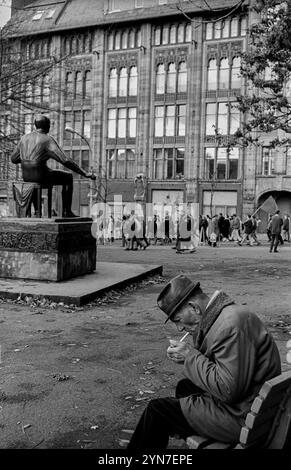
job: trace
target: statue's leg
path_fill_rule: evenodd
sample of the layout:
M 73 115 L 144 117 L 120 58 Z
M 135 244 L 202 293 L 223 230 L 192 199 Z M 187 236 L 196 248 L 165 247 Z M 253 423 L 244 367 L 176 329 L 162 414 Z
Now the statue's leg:
M 77 217 L 73 213 L 71 209 L 73 192 L 73 177 L 71 173 L 65 171 L 59 170 L 49 170 L 47 177 L 48 183 L 53 186 L 58 185 L 62 185 L 62 217 Z

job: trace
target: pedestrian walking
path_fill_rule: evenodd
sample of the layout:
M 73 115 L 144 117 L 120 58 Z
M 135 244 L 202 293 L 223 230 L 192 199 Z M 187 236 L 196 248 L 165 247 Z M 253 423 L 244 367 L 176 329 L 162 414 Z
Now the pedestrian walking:
M 208 227 L 209 231 L 209 237 L 208 244 L 212 247 L 216 247 L 218 246 L 217 242 L 218 243 L 220 232 L 218 223 L 218 219 L 217 215 L 214 215 L 211 220 Z
M 244 231 L 243 235 L 242 240 L 237 242 L 241 247 L 244 243 L 245 241 L 249 246 L 251 241 L 250 238 L 253 228 L 252 218 L 250 214 L 248 214 L 247 219 L 243 224 Z
M 250 235 L 251 239 L 251 240 L 250 244 L 253 245 L 253 242 L 256 243 L 257 246 L 261 244 L 258 239 L 257 236 L 257 229 L 260 222 L 260 220 L 257 220 L 255 215 L 253 215 L 251 219 L 252 219 L 252 231 Z
M 281 230 L 283 223 L 283 221 L 280 215 L 280 210 L 278 209 L 273 217 L 272 216 L 271 235 L 272 237 L 269 251 L 272 252 L 272 251 L 274 247 L 274 252 L 277 253 L 278 251 L 278 247 L 280 239 L 281 234 Z
M 283 232 L 283 240 L 289 242 L 290 242 L 290 230 L 289 232 L 290 224 L 290 219 L 287 213 L 284 217 L 282 228 Z
M 231 238 L 233 241 L 240 242 L 242 239 L 240 235 L 241 221 L 239 217 L 234 213 L 232 217 L 231 230 Z

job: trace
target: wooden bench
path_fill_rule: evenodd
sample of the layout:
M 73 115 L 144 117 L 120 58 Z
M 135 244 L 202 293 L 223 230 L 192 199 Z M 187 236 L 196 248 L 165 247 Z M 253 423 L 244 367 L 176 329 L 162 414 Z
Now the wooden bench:
M 201 436 L 195 435 L 188 437 L 186 441 L 187 445 L 190 449 L 249 449 L 254 448 L 283 449 L 287 442 L 291 443 L 291 369 L 274 378 L 265 382 L 253 403 L 250 412 L 246 415 L 245 423 L 241 430 L 239 442 L 232 445 Z

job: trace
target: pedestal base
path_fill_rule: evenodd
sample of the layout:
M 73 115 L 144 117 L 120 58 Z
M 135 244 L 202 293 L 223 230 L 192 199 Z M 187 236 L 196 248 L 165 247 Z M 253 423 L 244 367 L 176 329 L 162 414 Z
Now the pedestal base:
M 0 277 L 4 278 L 52 281 L 60 281 L 94 272 L 96 267 L 96 241 L 91 233 L 92 219 L 87 218 L 65 219 L 20 219 L 9 218 L 1 219 L 0 234 Z

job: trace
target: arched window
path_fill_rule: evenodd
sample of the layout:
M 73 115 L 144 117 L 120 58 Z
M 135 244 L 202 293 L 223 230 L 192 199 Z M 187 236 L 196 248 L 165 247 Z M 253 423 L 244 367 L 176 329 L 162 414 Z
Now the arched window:
M 217 63 L 216 59 L 210 59 L 208 65 L 208 71 L 207 86 L 207 90 L 216 90 L 217 88 Z
M 137 31 L 136 40 L 136 47 L 140 47 L 141 45 L 141 31 L 139 30 Z
M 247 30 L 247 22 L 246 17 L 242 17 L 241 20 L 241 26 L 240 35 L 242 36 L 246 36 Z
M 77 41 L 76 37 L 73 37 L 72 39 L 71 52 L 72 54 L 76 54 L 77 52 Z
M 120 69 L 119 84 L 119 96 L 122 97 L 127 96 L 127 92 L 128 76 L 127 68 L 123 67 Z
M 130 69 L 129 78 L 129 96 L 136 96 L 137 94 L 137 81 L 138 77 L 137 72 L 137 68 L 136 66 L 132 66 Z
M 135 48 L 135 32 L 134 30 L 130 30 L 128 36 L 128 47 L 131 48 Z
M 72 99 L 73 97 L 73 79 L 72 72 L 68 72 L 66 75 L 66 99 Z
M 88 33 L 85 37 L 84 47 L 84 51 L 85 53 L 89 53 L 92 52 L 92 37 L 90 33 Z
M 70 38 L 66 37 L 65 40 L 65 54 L 68 55 L 71 53 L 71 42 Z
M 154 44 L 156 45 L 160 45 L 161 43 L 161 27 L 159 26 L 155 28 L 154 40 Z
M 220 62 L 219 81 L 219 89 L 228 89 L 229 87 L 229 62 L 228 58 L 222 58 Z
M 182 62 L 179 64 L 178 71 L 178 93 L 186 93 L 187 91 L 187 67 L 186 62 Z
M 238 18 L 233 18 L 231 21 L 231 37 L 235 37 L 238 36 Z
M 113 33 L 110 33 L 108 37 L 108 50 L 113 50 L 114 46 L 114 37 Z
M 171 44 L 175 44 L 176 42 L 176 26 L 174 25 L 173 24 L 170 28 L 170 42 Z
M 123 49 L 127 49 L 128 45 L 127 47 L 127 41 L 128 35 L 127 31 L 125 31 L 122 33 L 121 44 L 121 48 Z
M 221 37 L 222 27 L 222 23 L 221 21 L 218 21 L 214 22 L 214 38 L 217 39 Z
M 241 88 L 241 77 L 240 73 L 241 61 L 240 57 L 234 57 L 232 62 L 231 77 L 231 88 L 233 89 L 237 88 Z
M 186 26 L 185 33 L 185 41 L 187 42 L 191 42 L 192 36 L 192 28 L 190 23 L 189 22 Z
M 213 24 L 214 23 L 210 22 L 208 24 L 207 22 L 206 29 L 206 40 L 208 40 L 212 39 L 213 35 Z
M 90 98 L 91 96 L 92 84 L 92 80 L 91 71 L 86 71 L 84 75 L 84 97 L 86 98 Z
M 121 37 L 120 32 L 116 32 L 115 37 L 115 42 L 114 47 L 117 51 L 118 50 L 120 49 L 120 45 Z
M 165 92 L 165 69 L 164 64 L 159 64 L 157 68 L 156 79 L 156 94 L 164 94 Z
M 77 71 L 75 77 L 75 99 L 82 99 L 82 73 L 79 71 Z
M 184 41 L 184 24 L 179 24 L 178 28 L 177 41 L 179 43 L 183 43 Z
M 31 102 L 33 98 L 33 87 L 31 83 L 29 82 L 26 86 L 26 97 L 28 102 Z
M 50 78 L 47 76 L 46 76 L 43 81 L 42 88 L 42 97 L 44 102 L 49 102 L 50 94 Z
M 224 38 L 228 38 L 230 34 L 229 31 L 230 25 L 230 21 L 227 19 L 223 21 L 222 36 Z
M 174 63 L 170 63 L 168 68 L 167 81 L 167 93 L 175 93 L 176 91 L 176 67 Z
M 162 44 L 168 44 L 169 40 L 169 28 L 166 26 L 164 26 L 162 32 Z
M 34 91 L 34 99 L 35 103 L 40 103 L 41 101 L 41 96 L 42 92 L 41 85 L 39 81 L 38 80 L 35 84 Z
M 117 72 L 116 68 L 112 68 L 110 71 L 109 80 L 109 97 L 116 97 L 117 95 Z

